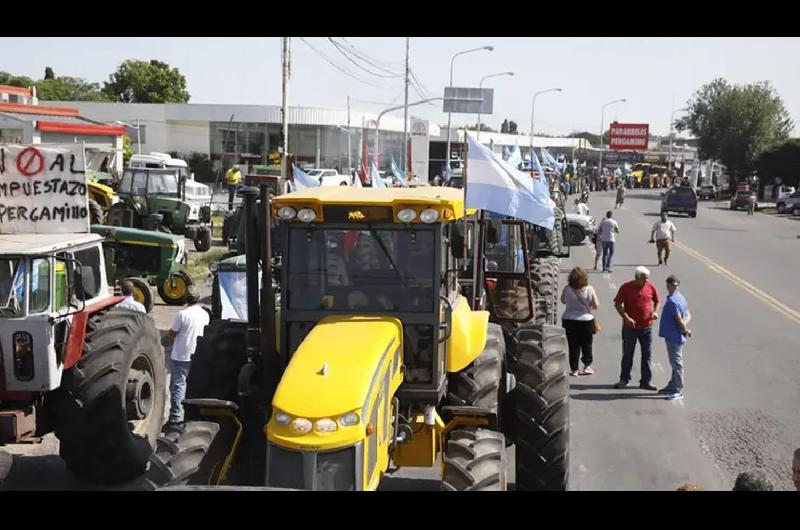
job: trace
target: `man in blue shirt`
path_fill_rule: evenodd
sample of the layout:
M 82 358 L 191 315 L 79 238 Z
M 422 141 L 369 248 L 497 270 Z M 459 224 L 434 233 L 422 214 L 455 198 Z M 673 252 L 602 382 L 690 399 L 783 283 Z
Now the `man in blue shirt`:
M 678 278 L 673 274 L 666 279 L 668 294 L 660 322 L 659 336 L 664 338 L 672 370 L 671 380 L 664 389 L 659 390 L 659 394 L 666 394 L 666 400 L 682 399 L 684 387 L 683 345 L 692 334 L 687 326 L 691 317 L 686 299 L 678 289 L 680 283 Z

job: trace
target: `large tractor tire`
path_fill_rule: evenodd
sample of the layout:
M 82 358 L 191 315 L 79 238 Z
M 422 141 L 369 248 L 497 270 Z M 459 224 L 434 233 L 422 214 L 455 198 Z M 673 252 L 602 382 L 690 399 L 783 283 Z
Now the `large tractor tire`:
M 193 283 L 192 278 L 184 271 L 177 271 L 171 275 L 165 280 L 157 285 L 157 290 L 160 297 L 165 304 L 173 306 L 181 306 L 186 304 L 188 293 L 188 289 Z
M 442 489 L 450 491 L 503 491 L 507 490 L 506 469 L 506 447 L 505 438 L 502 433 L 475 427 L 463 427 L 453 431 L 450 435 L 445 449 L 444 460 L 444 470 L 442 480 Z
M 208 251 L 211 247 L 212 243 L 212 236 L 211 229 L 206 226 L 202 226 L 197 229 L 196 235 L 194 241 L 195 250 L 198 252 L 204 252 Z
M 187 381 L 186 397 L 190 399 L 199 398 L 211 398 L 238 402 L 237 381 L 241 368 L 247 362 L 246 324 L 224 320 L 213 320 L 205 328 L 202 336 L 198 338 L 196 350 L 192 358 L 192 366 Z
M 521 329 L 517 332 L 513 369 L 517 384 L 512 391 L 514 407 L 513 431 L 516 448 L 516 484 L 518 490 L 548 490 L 562 491 L 567 489 L 569 466 L 569 394 L 567 344 L 563 328 L 547 325 Z
M 153 450 L 164 419 L 166 392 L 166 373 L 164 352 L 153 320 L 142 313 L 112 308 L 89 317 L 81 361 L 63 374 L 61 387 L 57 390 L 55 435 L 60 439 L 60 454 L 70 470 L 83 480 L 100 484 L 120 483 L 143 474 Z
M 124 281 L 129 281 L 133 284 L 134 290 L 133 296 L 134 300 L 142 304 L 148 314 L 151 311 L 154 305 L 153 295 L 149 284 L 141 278 L 137 277 L 130 277 L 123 280 Z
M 559 258 L 552 256 L 546 256 L 534 260 L 531 265 L 531 279 L 533 286 L 534 308 L 534 322 L 537 325 L 557 323 L 558 299 L 558 288 Z
M 497 412 L 504 372 L 503 367 L 505 355 L 505 346 L 502 328 L 498 324 L 488 323 L 486 346 L 478 358 L 460 372 L 449 375 L 448 388 L 446 399 L 449 405 L 460 406 L 475 406 L 489 409 L 493 412 Z
M 89 199 L 88 203 L 89 207 L 90 224 L 103 224 L 105 215 L 100 205 L 96 201 Z
M 139 485 L 140 489 L 151 490 L 167 486 L 190 485 L 208 485 L 210 479 L 215 470 L 215 464 L 207 456 L 220 430 L 220 426 L 216 422 L 191 421 L 178 425 L 170 425 L 166 427 L 157 441 L 156 449 L 149 461 L 149 466 Z

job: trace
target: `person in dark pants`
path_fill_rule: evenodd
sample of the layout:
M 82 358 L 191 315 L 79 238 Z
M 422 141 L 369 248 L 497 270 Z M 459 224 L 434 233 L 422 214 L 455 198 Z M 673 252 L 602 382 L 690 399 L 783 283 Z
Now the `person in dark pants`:
M 659 296 L 655 287 L 649 282 L 650 272 L 646 267 L 640 266 L 636 268 L 635 280 L 627 282 L 620 287 L 614 300 L 616 309 L 623 321 L 622 336 L 623 350 L 620 379 L 613 387 L 618 388 L 624 388 L 628 386 L 630 380 L 636 343 L 638 340 L 641 350 L 641 371 L 640 388 L 657 392 L 658 388 L 651 384 L 652 375 L 651 366 L 652 324 L 658 317 Z
M 592 349 L 594 330 L 594 318 L 592 311 L 597 309 L 599 305 L 595 291 L 588 283 L 588 275 L 582 268 L 576 267 L 570 272 L 567 285 L 561 293 L 561 302 L 566 306 L 562 318 L 562 324 L 565 329 L 568 343 L 571 376 L 586 375 L 592 375 L 594 371 L 591 365 L 593 360 Z M 579 372 L 579 359 L 583 361 L 585 367 Z

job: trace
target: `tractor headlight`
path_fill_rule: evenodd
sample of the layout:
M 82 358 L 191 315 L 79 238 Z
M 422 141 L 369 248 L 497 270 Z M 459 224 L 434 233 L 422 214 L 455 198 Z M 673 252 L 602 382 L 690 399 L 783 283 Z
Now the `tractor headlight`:
M 278 217 L 284 220 L 289 220 L 294 218 L 297 214 L 296 210 L 289 206 L 283 206 L 278 209 Z
M 421 212 L 420 217 L 421 221 L 425 223 L 433 223 L 438 219 L 439 215 L 438 211 L 434 209 L 426 209 Z
M 336 422 L 332 419 L 328 418 L 323 418 L 315 421 L 314 429 L 318 432 L 333 432 L 337 430 L 338 426 Z
M 312 424 L 310 420 L 305 418 L 296 418 L 290 422 L 290 427 L 291 431 L 296 434 L 306 434 L 312 430 Z
M 358 414 L 354 412 L 350 412 L 340 417 L 339 421 L 342 426 L 351 426 L 357 424 L 359 420 Z
M 413 221 L 417 216 L 417 214 L 415 210 L 409 208 L 398 211 L 397 216 L 398 220 L 404 223 L 409 223 Z
M 316 215 L 313 209 L 307 208 L 303 208 L 296 214 L 299 220 L 306 223 L 311 222 L 315 219 Z
M 276 412 L 275 416 L 275 420 L 277 424 L 282 425 L 287 425 L 290 423 L 291 419 L 290 415 L 284 412 Z
M 13 333 L 14 357 L 14 374 L 17 379 L 21 381 L 29 381 L 33 379 L 34 375 L 34 365 L 32 351 L 32 337 L 30 333 L 23 331 Z

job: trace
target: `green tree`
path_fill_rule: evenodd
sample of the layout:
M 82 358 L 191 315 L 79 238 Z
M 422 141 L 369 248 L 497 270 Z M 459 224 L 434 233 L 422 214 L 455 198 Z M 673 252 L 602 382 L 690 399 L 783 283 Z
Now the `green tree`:
M 51 79 L 55 79 L 55 75 L 53 69 L 49 66 L 45 68 L 45 72 L 44 79 L 46 80 Z
M 148 61 L 134 60 L 126 60 L 109 77 L 109 81 L 105 82 L 102 91 L 110 100 L 128 103 L 188 103 L 190 95 L 186 88 L 186 79 L 177 68 L 170 68 L 168 64 L 155 60 Z
M 775 178 L 782 178 L 783 184 L 796 187 L 800 186 L 800 139 L 795 138 L 788 141 L 761 154 L 756 163 L 757 174 L 761 182 L 762 186 L 772 184 Z
M 34 85 L 34 81 L 30 78 L 26 76 L 15 76 L 6 72 L 0 72 L 0 84 L 3 84 L 17 87 L 28 88 Z
M 46 78 L 36 83 L 38 98 L 42 100 L 59 101 L 100 101 L 107 100 L 106 96 L 100 91 L 100 87 L 98 83 L 91 83 L 83 79 L 63 76 L 65 77 Z
M 130 138 L 126 134 L 123 137 L 123 167 L 127 167 L 130 159 L 133 153 L 132 150 L 132 143 Z
M 726 166 L 736 182 L 755 169 L 756 162 L 762 153 L 787 141 L 794 125 L 778 94 L 768 81 L 743 85 L 731 85 L 723 79 L 719 78 L 702 87 L 688 102 L 689 113 L 674 123 L 678 131 L 689 130 L 698 140 L 698 149 L 701 158 L 719 160 Z
M 480 130 L 483 132 L 498 132 L 487 125 L 481 122 L 480 126 Z M 477 123 L 473 125 L 469 125 L 465 127 L 467 130 L 476 131 L 478 130 L 478 126 Z

